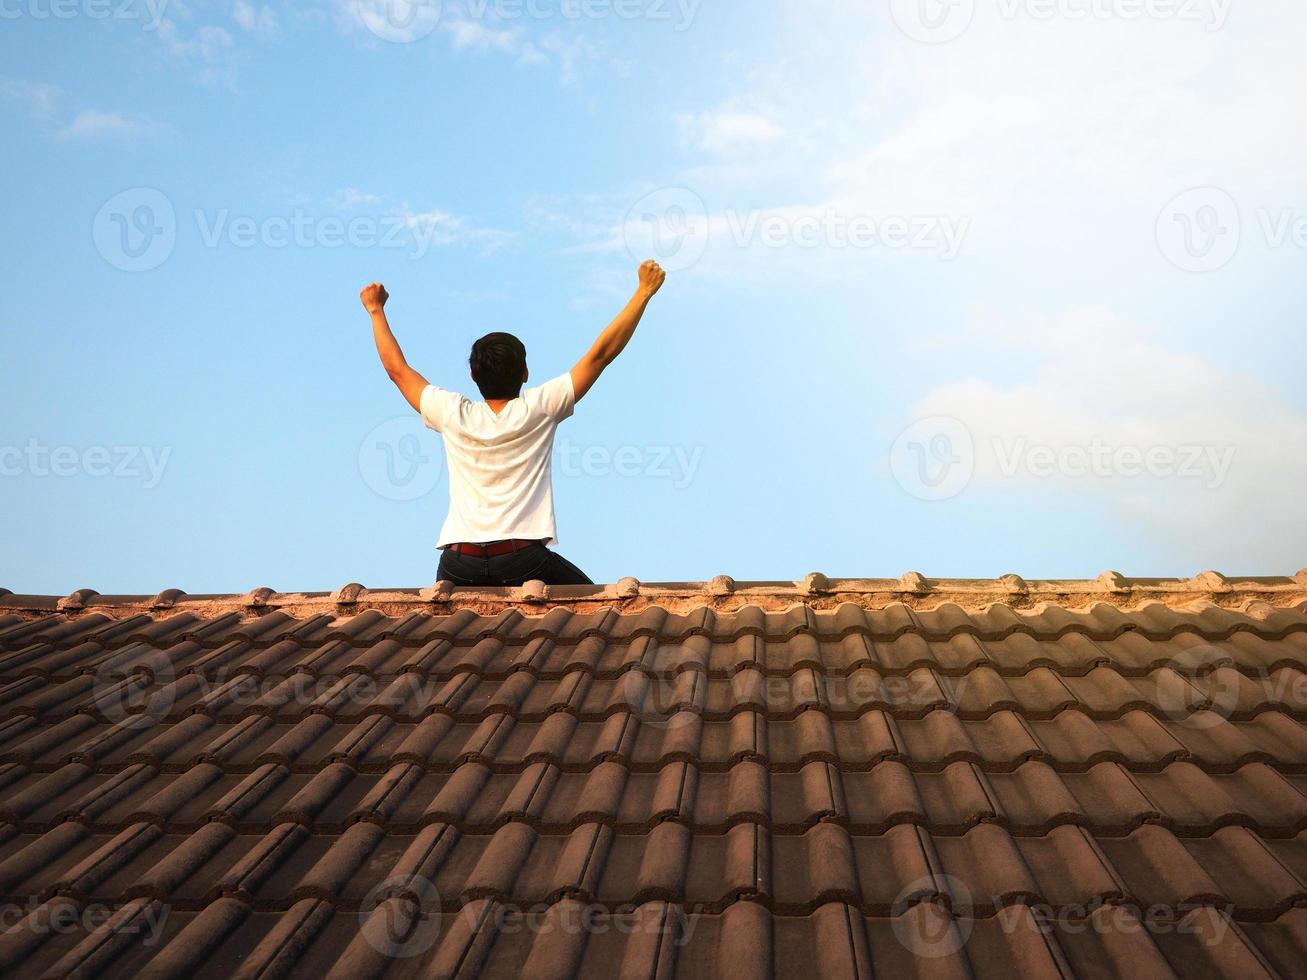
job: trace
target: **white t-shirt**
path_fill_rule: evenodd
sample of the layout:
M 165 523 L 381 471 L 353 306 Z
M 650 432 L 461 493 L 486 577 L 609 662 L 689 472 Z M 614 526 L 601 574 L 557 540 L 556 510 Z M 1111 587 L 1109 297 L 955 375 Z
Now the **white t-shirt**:
M 557 543 L 553 503 L 551 462 L 554 436 L 558 423 L 573 415 L 575 400 L 570 374 L 564 374 L 537 387 L 525 389 L 497 415 L 484 403 L 433 385 L 426 386 L 420 399 L 421 415 L 426 425 L 442 434 L 449 477 L 450 507 L 436 546 L 459 542 L 482 543 L 507 539 L 540 539 L 551 545 Z

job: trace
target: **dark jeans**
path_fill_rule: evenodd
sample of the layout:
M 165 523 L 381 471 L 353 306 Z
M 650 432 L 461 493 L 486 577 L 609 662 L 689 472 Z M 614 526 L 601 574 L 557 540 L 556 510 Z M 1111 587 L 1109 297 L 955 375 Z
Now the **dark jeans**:
M 519 586 L 530 580 L 539 580 L 548 585 L 588 585 L 593 583 L 580 569 L 542 544 L 530 544 L 514 552 L 489 558 L 459 554 L 447 549 L 442 551 L 436 579 L 463 586 Z

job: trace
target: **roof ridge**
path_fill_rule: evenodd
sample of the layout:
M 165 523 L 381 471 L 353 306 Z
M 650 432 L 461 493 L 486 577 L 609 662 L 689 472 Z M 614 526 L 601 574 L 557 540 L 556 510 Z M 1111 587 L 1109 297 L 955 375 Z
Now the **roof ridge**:
M 644 583 L 630 576 L 607 585 L 549 586 L 534 580 L 520 587 L 463 587 L 443 580 L 425 588 L 370 589 L 353 581 L 331 592 L 279 592 L 264 586 L 245 593 L 191 595 L 173 587 L 151 595 L 104 595 L 87 587 L 63 596 L 19 594 L 0 588 L 0 611 L 77 614 L 94 609 L 110 614 L 258 612 L 275 609 L 340 613 L 379 609 L 393 611 L 470 609 L 484 613 L 524 607 L 528 610 L 561 607 L 589 610 L 616 604 L 629 612 L 656 605 L 674 612 L 709 606 L 723 611 L 754 604 L 775 612 L 804 604 L 820 608 L 849 601 L 873 610 L 897 603 L 926 610 L 950 603 L 977 610 L 1005 604 L 1014 608 L 1035 609 L 1048 606 L 1083 607 L 1102 601 L 1125 609 L 1156 601 L 1173 607 L 1203 601 L 1231 608 L 1259 601 L 1285 605 L 1307 597 L 1307 568 L 1291 576 L 1228 576 L 1209 570 L 1187 578 L 1131 578 L 1109 570 L 1092 579 L 1027 579 L 1011 573 L 992 579 L 929 579 L 916 571 L 894 578 L 835 578 L 816 571 L 794 581 L 738 581 L 724 574 L 703 582 Z

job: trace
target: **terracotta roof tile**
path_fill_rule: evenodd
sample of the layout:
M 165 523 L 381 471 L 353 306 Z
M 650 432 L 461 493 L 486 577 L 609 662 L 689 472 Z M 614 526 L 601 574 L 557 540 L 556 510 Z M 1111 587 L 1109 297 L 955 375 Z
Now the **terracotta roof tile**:
M 1207 573 L 1183 580 L 1133 580 L 1114 574 L 1085 582 L 830 579 L 817 573 L 792 584 L 742 583 L 723 575 L 701 587 L 635 583 L 567 590 L 369 590 L 355 583 L 329 594 L 103 596 L 87 588 L 64 598 L 0 594 L 0 903 L 20 909 L 0 936 L 0 968 L 6 975 L 739 977 L 848 976 L 1290 976 L 1307 961 L 1307 579 L 1238 579 Z

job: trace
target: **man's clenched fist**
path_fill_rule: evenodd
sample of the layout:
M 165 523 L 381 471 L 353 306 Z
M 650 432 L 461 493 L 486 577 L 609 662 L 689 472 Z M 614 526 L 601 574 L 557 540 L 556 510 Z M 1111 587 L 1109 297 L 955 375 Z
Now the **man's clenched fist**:
M 374 282 L 363 288 L 360 295 L 361 301 L 365 308 L 370 314 L 382 311 L 389 296 L 382 283 Z
M 655 260 L 647 260 L 639 267 L 639 288 L 651 297 L 659 290 L 665 281 L 666 273 Z

